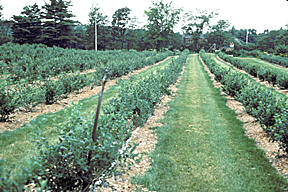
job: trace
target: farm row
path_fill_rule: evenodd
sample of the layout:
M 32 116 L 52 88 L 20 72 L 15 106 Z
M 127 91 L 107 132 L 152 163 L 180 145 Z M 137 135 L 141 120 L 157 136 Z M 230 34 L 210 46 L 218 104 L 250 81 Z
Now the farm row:
M 243 54 L 246 56 L 251 56 L 256 57 L 263 60 L 276 64 L 277 64 L 284 67 L 288 67 L 288 58 L 286 57 L 278 56 L 274 55 L 270 55 L 263 53 L 259 51 L 243 51 Z
M 145 72 L 127 80 L 120 81 L 117 92 L 109 102 L 102 107 L 103 114 L 98 122 L 99 132 L 97 132 L 97 142 L 93 143 L 91 136 L 92 121 L 83 116 L 79 112 L 79 106 L 75 106 L 69 119 L 58 126 L 58 142 L 50 142 L 40 136 L 38 140 L 38 148 L 39 154 L 34 157 L 28 169 L 15 177 L 15 174 L 12 182 L 8 171 L 2 172 L 1 178 L 3 178 L 2 187 L 6 190 L 17 189 L 22 190 L 26 182 L 34 182 L 39 186 L 58 191 L 62 190 L 65 191 L 73 189 L 84 190 L 94 179 L 99 177 L 103 171 L 107 170 L 115 160 L 125 160 L 128 155 L 128 151 L 133 150 L 133 146 L 128 147 L 122 154 L 120 150 L 135 128 L 143 125 L 153 111 L 155 106 L 160 100 L 161 95 L 169 93 L 169 85 L 175 83 L 184 64 L 189 52 L 184 52 L 173 61 L 159 67 L 153 67 L 151 71 Z M 92 151 L 92 158 L 87 163 L 89 151 Z
M 251 75 L 258 78 L 263 81 L 267 81 L 273 85 L 277 85 L 281 88 L 288 89 L 288 69 L 284 69 L 273 65 L 266 64 L 262 64 L 251 62 L 237 58 L 232 57 L 222 53 L 218 53 L 219 57 L 235 66 L 236 67 L 240 69 L 244 70 Z
M 158 54 L 152 54 L 152 52 L 146 52 L 142 53 L 138 52 L 116 51 L 109 51 L 111 52 L 101 54 L 101 52 L 96 53 L 94 57 L 98 59 L 98 61 L 94 60 L 89 60 L 89 63 L 97 62 L 93 66 L 95 72 L 84 74 L 77 73 L 73 74 L 62 73 L 53 79 L 49 78 L 40 80 L 30 83 L 30 81 L 22 79 L 21 81 L 9 86 L 9 76 L 0 82 L 0 96 L 1 100 L 0 105 L 0 121 L 6 121 L 11 113 L 18 109 L 29 111 L 36 105 L 40 103 L 51 104 L 64 97 L 68 94 L 89 85 L 99 85 L 105 71 L 101 68 L 109 69 L 111 79 L 118 77 L 145 66 L 150 65 L 164 59 L 173 53 L 169 51 Z M 74 63 L 73 65 L 78 62 L 78 57 L 67 56 L 69 51 L 73 52 L 73 50 L 67 50 L 67 55 L 63 54 L 62 56 L 66 63 L 63 64 L 60 60 L 54 63 L 55 67 L 54 68 L 48 65 L 51 73 L 58 74 L 54 69 L 55 68 L 62 70 L 62 66 L 66 66 L 67 62 Z M 37 62 L 32 65 L 44 67 L 47 67 L 47 63 L 37 64 Z M 93 55 L 93 52 L 89 52 L 90 55 Z M 148 53 L 151 55 L 147 58 Z M 22 49 L 26 51 L 26 48 Z
M 263 126 L 263 128 L 268 134 L 271 138 L 271 140 L 279 142 L 281 149 L 287 153 L 288 151 L 288 123 L 287 119 L 288 113 L 288 100 L 287 96 L 279 93 L 272 89 L 262 85 L 258 83 L 253 79 L 246 75 L 234 69 L 230 66 L 224 63 L 221 64 L 217 63 L 211 58 L 212 56 L 207 54 L 203 51 L 201 51 L 200 55 L 204 62 L 215 76 L 216 80 L 223 84 L 223 90 L 229 95 L 233 97 L 237 100 L 242 103 L 248 113 L 255 117 Z M 220 54 L 220 56 L 233 64 L 242 64 L 242 68 L 251 66 L 257 69 L 261 70 L 264 68 L 247 63 L 241 62 L 238 60 L 228 56 Z M 279 75 L 287 76 L 287 73 L 280 73 Z M 278 81 L 280 84 L 281 82 L 279 79 Z M 254 71 L 256 74 L 260 74 Z M 277 76 L 276 72 L 275 74 L 276 78 Z M 268 72 L 269 68 L 266 69 Z
M 288 60 L 287 56 L 286 58 L 284 57 L 271 55 L 261 54 L 259 56 L 260 59 L 273 63 L 280 65 L 284 67 L 288 67 Z
M 33 129 L 31 124 L 12 132 L 0 134 L 1 146 L 1 152 L 0 157 L 5 157 L 6 161 L 12 161 L 9 167 L 4 161 L 0 161 L 1 176 L 0 189 L 7 191 L 22 191 L 26 183 L 34 183 L 39 187 L 55 191 L 84 190 L 116 161 L 123 162 L 128 158 L 135 146 L 130 145 L 123 152 L 122 148 L 136 127 L 141 127 L 153 112 L 155 105 L 159 102 L 162 95 L 169 94 L 168 87 L 176 81 L 189 53 L 185 50 L 180 56 L 176 56 L 164 63 L 151 67 L 147 70 L 127 80 L 119 81 L 117 86 L 111 89 L 113 93 L 103 106 L 101 117 L 98 124 L 97 142 L 93 143 L 91 136 L 93 124 L 91 116 L 81 111 L 85 110 L 78 104 L 71 109 L 71 116 L 65 114 L 64 120 L 55 127 L 48 124 L 47 120 L 39 120 Z M 38 77 L 29 79 L 25 75 L 17 77 L 12 73 L 5 57 L 0 59 L 3 68 L 9 69 L 3 73 L 4 80 L 0 84 L 1 91 L 0 116 L 2 121 L 7 120 L 16 109 L 22 109 L 29 110 L 38 103 L 51 104 L 64 97 L 71 92 L 93 84 L 99 85 L 104 73 L 100 68 L 110 69 L 111 78 L 119 77 L 132 71 L 155 63 L 175 53 L 169 52 L 160 53 L 150 52 L 131 52 L 109 51 L 95 53 L 97 54 L 103 53 L 103 58 L 95 56 L 98 60 L 92 65 L 96 72 L 85 74 L 66 74 L 70 72 L 81 71 L 77 64 L 72 64 L 75 68 L 59 75 L 53 69 L 51 75 L 56 77 L 56 81 L 44 75 L 40 82 Z M 288 97 L 278 93 L 271 89 L 261 85 L 248 76 L 236 70 L 228 64 L 215 62 L 215 56 L 201 51 L 200 56 L 218 81 L 222 83 L 224 91 L 242 103 L 248 113 L 257 118 L 273 141 L 278 141 L 282 150 L 288 153 Z M 262 66 L 258 64 L 248 62 L 219 53 L 220 57 L 235 66 L 244 70 L 262 80 L 266 80 L 283 88 L 287 88 L 287 71 L 276 67 Z M 63 58 L 67 60 L 74 60 L 78 57 L 73 57 L 72 50 L 61 49 Z M 27 144 L 14 142 L 15 138 L 19 138 L 19 134 Z M 31 129 L 28 134 L 23 137 L 24 129 Z M 38 150 L 30 149 L 22 149 L 32 145 Z M 30 138 L 32 131 L 34 135 L 33 144 Z M 14 161 L 8 157 L 18 155 Z M 24 166 L 24 170 L 19 172 L 19 166 Z M 30 55 L 38 55 L 32 49 Z M 48 48 L 54 55 L 53 50 L 59 48 Z M 64 55 L 71 50 L 71 56 Z M 16 58 L 10 64 L 18 62 Z M 21 148 L 21 153 L 17 155 L 19 148 Z M 94 109 L 87 113 L 92 114 Z M 25 53 L 24 49 L 19 54 Z M 28 153 L 33 150 L 33 155 Z M 52 127 L 56 130 L 48 130 Z M 48 136 L 49 131 L 53 133 Z M 81 52 L 76 51 L 75 55 Z M 58 121 L 54 119 L 50 121 Z
M 61 73 L 76 72 L 103 67 L 107 65 L 118 65 L 118 62 L 122 62 L 125 61 L 126 67 L 137 60 L 138 65 L 145 65 L 153 63 L 153 57 L 157 57 L 157 51 L 146 51 L 142 52 L 132 51 L 121 51 L 117 50 L 107 51 L 97 51 L 99 52 L 85 50 L 65 49 L 57 47 L 47 47 L 44 45 L 27 45 L 29 44 L 21 45 L 9 43 L 0 46 L 0 75 L 4 75 L 4 77 L 10 81 L 15 82 L 25 79 L 31 82 L 32 81 L 59 75 Z

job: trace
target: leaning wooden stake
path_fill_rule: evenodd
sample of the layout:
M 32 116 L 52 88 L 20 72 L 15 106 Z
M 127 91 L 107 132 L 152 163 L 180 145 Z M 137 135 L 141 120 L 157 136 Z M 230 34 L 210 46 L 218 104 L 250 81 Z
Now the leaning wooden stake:
M 108 76 L 108 74 L 109 74 L 107 70 L 105 70 L 105 72 L 104 76 L 102 80 L 102 86 L 99 97 L 96 113 L 95 118 L 93 129 L 92 136 L 92 138 L 93 141 L 92 146 L 93 144 L 94 143 L 96 143 L 96 134 L 98 131 L 97 129 L 98 119 L 100 111 L 101 104 L 103 95 L 104 89 Z M 87 165 L 89 166 L 92 158 L 92 148 L 91 148 L 88 154 L 88 161 Z
M 107 79 L 107 74 L 106 72 L 102 80 L 102 87 L 100 93 L 97 107 L 95 119 L 93 128 L 92 137 L 93 142 L 96 142 L 96 135 L 98 120 L 100 109 L 103 95 L 104 89 Z

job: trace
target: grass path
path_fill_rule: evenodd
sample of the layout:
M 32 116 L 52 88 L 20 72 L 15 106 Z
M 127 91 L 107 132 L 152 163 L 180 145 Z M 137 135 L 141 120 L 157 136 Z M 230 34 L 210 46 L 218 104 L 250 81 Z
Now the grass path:
M 241 123 L 236 117 L 235 113 L 225 105 L 225 99 L 220 96 L 219 90 L 213 88 L 211 81 L 199 61 L 197 55 L 192 55 L 189 59 L 176 99 L 170 103 L 170 109 L 163 120 L 164 126 L 160 127 L 156 129 L 159 138 L 157 146 L 152 155 L 153 162 L 152 167 L 144 176 L 136 179 L 138 182 L 151 190 L 160 191 L 188 191 L 283 191 L 288 191 L 288 182 L 278 175 L 276 171 L 267 160 L 262 150 L 258 149 L 253 141 L 244 135 L 244 130 Z

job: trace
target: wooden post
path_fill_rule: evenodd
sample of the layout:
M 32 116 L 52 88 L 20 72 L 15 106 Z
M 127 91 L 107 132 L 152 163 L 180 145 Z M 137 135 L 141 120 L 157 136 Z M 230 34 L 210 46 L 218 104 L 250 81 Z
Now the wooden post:
M 104 89 L 106 82 L 107 78 L 107 74 L 105 72 L 105 74 L 102 81 L 102 86 L 99 97 L 98 102 L 95 118 L 94 124 L 93 128 L 92 137 L 93 142 L 96 142 L 96 135 L 97 129 L 98 119 L 100 111 L 101 104 L 103 95 Z M 99 134 L 99 129 L 98 132 Z
M 96 132 L 100 133 L 99 132 L 99 130 L 97 130 L 98 119 L 100 111 L 101 104 L 104 90 L 105 85 L 108 77 L 109 71 L 106 70 L 104 76 L 102 80 L 102 86 L 99 97 L 98 102 L 97 108 L 96 111 L 95 119 L 92 133 L 92 137 L 93 143 L 92 141 L 91 145 L 98 144 L 96 143 L 97 139 L 96 136 Z M 90 166 L 90 164 L 92 157 L 92 145 L 91 147 L 88 154 L 88 160 L 87 165 Z M 90 171 L 92 167 L 89 167 L 89 173 Z

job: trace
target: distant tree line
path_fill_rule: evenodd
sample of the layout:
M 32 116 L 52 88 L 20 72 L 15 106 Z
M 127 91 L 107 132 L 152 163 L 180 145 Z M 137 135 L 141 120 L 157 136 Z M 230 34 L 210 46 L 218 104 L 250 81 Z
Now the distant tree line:
M 237 38 L 236 49 L 236 51 L 239 50 L 253 51 L 258 50 L 279 55 L 283 55 L 288 56 L 288 25 L 285 26 L 287 27 L 276 30 L 266 30 L 262 33 L 257 34 L 256 30 L 254 29 L 245 29 L 236 30 L 233 26 L 230 31 L 233 37 Z M 246 36 L 248 33 L 248 41 L 246 44 Z
M 164 3 L 163 0 L 153 1 L 151 6 L 145 12 L 147 19 L 147 23 L 141 28 L 137 27 L 137 18 L 131 18 L 131 10 L 127 7 L 117 9 L 112 17 L 112 22 L 109 22 L 108 16 L 101 12 L 100 7 L 92 7 L 89 13 L 89 23 L 84 25 L 77 21 L 73 20 L 74 16 L 70 9 L 72 3 L 68 0 L 48 0 L 42 8 L 36 4 L 24 7 L 22 12 L 18 15 L 14 15 L 10 21 L 2 19 L 2 13 L 3 8 L 0 4 L 0 44 L 11 41 L 21 44 L 27 43 L 31 44 L 36 43 L 41 43 L 50 46 L 57 46 L 65 48 L 90 49 L 95 49 L 95 22 L 97 23 L 98 39 L 97 47 L 101 50 L 112 49 L 134 49 L 138 50 L 153 49 L 159 50 L 164 49 L 183 49 L 187 48 L 194 52 L 198 52 L 203 48 L 210 51 L 213 48 L 220 49 L 227 46 L 233 41 L 236 49 L 252 50 L 257 49 L 278 54 L 288 54 L 288 24 L 286 29 L 268 31 L 258 34 L 255 29 L 236 29 L 233 27 L 229 31 L 230 23 L 226 20 L 219 20 L 213 24 L 212 23 L 217 17 L 218 13 L 198 10 L 185 13 L 182 29 L 185 35 L 189 35 L 191 44 L 183 45 L 183 34 L 173 32 L 175 27 L 179 23 L 182 10 L 173 7 L 172 3 Z M 246 43 L 246 36 L 248 32 L 248 43 Z
M 257 33 L 256 29 L 237 29 L 233 26 L 229 31 L 230 23 L 226 20 L 219 20 L 213 25 L 211 24 L 213 19 L 214 21 L 218 14 L 219 13 L 198 10 L 195 12 L 189 12 L 185 14 L 184 19 L 184 25 L 182 29 L 187 34 L 189 34 L 192 39 L 192 44 L 187 46 L 192 50 L 198 52 L 203 48 L 209 51 L 213 47 L 219 49 L 229 47 L 229 44 L 233 42 L 235 46 L 235 50 L 244 50 L 248 51 L 257 50 L 264 51 L 276 54 L 283 54 L 288 56 L 288 25 L 286 25 L 286 29 L 282 28 L 278 30 L 271 30 L 273 31 L 266 30 L 262 33 Z
M 89 23 L 85 25 L 73 20 L 74 16 L 70 10 L 71 2 L 67 0 L 48 0 L 42 8 L 36 4 L 24 7 L 22 12 L 18 15 L 14 15 L 10 21 L 1 19 L 0 23 L 1 29 L 0 45 L 12 40 L 14 43 L 25 44 L 41 43 L 50 46 L 57 46 L 65 48 L 95 49 L 95 22 L 97 23 L 98 39 L 97 47 L 101 50 L 110 49 L 134 49 L 138 50 L 151 49 L 155 49 L 159 50 L 164 48 L 173 49 L 181 49 L 182 45 L 181 37 L 181 33 L 174 33 L 173 29 L 175 25 L 179 20 L 180 9 L 174 12 L 171 3 L 167 4 L 161 2 L 153 2 L 153 6 L 146 13 L 150 20 L 145 28 L 137 28 L 137 19 L 131 17 L 131 10 L 126 7 L 116 10 L 112 17 L 112 21 L 110 24 L 107 16 L 101 12 L 100 7 L 92 7 L 89 13 Z M 164 27 L 156 37 L 153 31 L 156 24 L 152 21 L 156 16 L 161 17 L 163 22 L 158 23 L 160 28 Z M 165 8 L 168 12 L 162 11 L 161 15 L 154 11 L 160 10 L 161 6 Z M 0 12 L 4 9 L 1 5 Z M 169 13 L 175 14 L 169 17 Z M 158 42 L 158 44 L 154 46 L 154 42 Z

